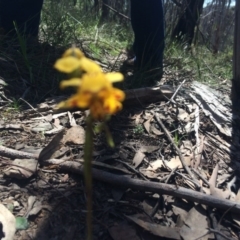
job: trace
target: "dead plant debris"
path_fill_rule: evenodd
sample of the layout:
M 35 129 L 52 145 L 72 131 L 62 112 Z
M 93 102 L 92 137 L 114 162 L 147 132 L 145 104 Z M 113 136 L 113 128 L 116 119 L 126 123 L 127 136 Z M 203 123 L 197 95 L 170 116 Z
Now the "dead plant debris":
M 164 102 L 157 97 L 150 105 L 138 98 L 138 92 L 142 95 L 144 91 L 135 91 L 136 104 L 129 107 L 126 103 L 124 110 L 110 121 L 109 125 L 116 145 L 114 149 L 109 148 L 101 135 L 95 135 L 94 146 L 93 176 L 94 180 L 93 213 L 94 237 L 101 240 L 140 239 L 239 239 L 240 227 L 239 213 L 240 207 L 239 162 L 235 161 L 239 153 L 239 147 L 232 142 L 232 115 L 230 102 L 227 93 L 216 91 L 200 83 L 192 82 L 190 79 L 181 84 L 181 76 L 177 74 L 178 82 L 174 78 L 174 72 L 168 71 L 159 86 L 172 85 L 177 91 L 167 95 Z M 33 239 L 84 239 L 85 227 L 85 205 L 84 184 L 81 176 L 82 172 L 85 118 L 85 113 L 80 111 L 56 113 L 54 108 L 60 99 L 49 99 L 35 108 L 31 108 L 20 113 L 6 114 L 0 121 L 0 199 L 3 210 L 9 212 L 1 222 L 5 231 L 8 221 L 13 221 L 12 216 L 19 217 L 22 225 L 16 233 L 14 239 L 22 240 Z M 16 228 L 6 230 L 11 236 Z M 152 96 L 146 95 L 144 99 L 148 99 Z M 145 94 L 153 92 L 149 90 Z

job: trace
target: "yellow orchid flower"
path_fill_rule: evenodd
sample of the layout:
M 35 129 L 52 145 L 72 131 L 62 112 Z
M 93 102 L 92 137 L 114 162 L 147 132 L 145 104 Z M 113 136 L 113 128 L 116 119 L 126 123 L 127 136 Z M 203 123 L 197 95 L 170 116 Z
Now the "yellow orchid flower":
M 83 52 L 78 48 L 73 47 L 69 49 L 65 51 L 65 52 L 62 57 L 63 58 L 71 56 L 76 58 L 79 59 L 83 58 L 84 56 Z
M 62 81 L 60 85 L 61 88 L 71 87 L 75 87 L 77 89 L 77 93 L 70 97 L 67 101 L 60 103 L 58 107 L 63 108 L 77 108 L 90 109 L 90 113 L 94 119 L 105 119 L 107 115 L 111 115 L 122 109 L 122 101 L 124 100 L 125 96 L 124 92 L 118 89 L 114 88 L 112 84 L 119 81 L 123 81 L 123 75 L 120 73 L 103 73 L 99 65 L 93 61 L 85 57 L 83 53 L 79 49 L 75 48 L 70 48 L 63 54 L 63 58 L 59 59 L 55 64 L 55 68 L 63 72 L 67 73 L 71 73 L 78 69 L 80 74 L 80 76 L 75 77 L 71 79 Z M 85 72 L 82 76 L 81 72 Z
M 75 48 L 70 48 L 64 53 L 62 58 L 56 61 L 54 67 L 58 70 L 65 73 L 71 73 L 78 69 L 82 72 L 88 72 L 86 73 L 93 72 L 102 72 L 101 67 L 93 61 L 85 57 L 84 55 L 79 49 Z
M 54 65 L 55 68 L 61 72 L 67 73 L 71 73 L 80 67 L 81 63 L 79 62 L 82 62 L 78 59 L 72 56 L 68 56 L 64 58 L 58 59 Z
M 89 59 L 85 57 L 84 57 L 80 59 L 80 66 L 81 70 L 82 70 L 87 73 L 96 72 L 102 72 L 102 70 L 100 66 L 90 59 Z
M 117 82 L 119 82 L 123 80 L 123 75 L 120 73 L 108 73 L 96 72 L 92 72 L 94 73 L 85 74 L 80 78 L 74 78 L 67 80 L 63 80 L 60 84 L 60 88 L 65 89 L 63 88 L 70 87 L 81 87 L 81 89 L 86 90 L 93 92 L 97 92 L 104 88 L 109 88 L 107 87 L 112 86 L 112 83 Z
M 67 85 L 69 81 L 64 81 L 64 85 L 69 86 L 75 86 L 81 81 L 77 93 L 71 97 L 66 101 L 61 103 L 58 107 L 65 108 L 85 108 L 83 109 L 89 108 L 90 112 L 94 119 L 99 119 L 97 120 L 103 119 L 108 115 L 114 114 L 122 109 L 122 104 L 120 103 L 124 100 L 125 96 L 124 92 L 118 89 L 114 88 L 107 78 L 106 78 L 104 73 L 95 73 L 93 74 L 85 74 L 81 80 L 76 79 L 69 80 L 70 84 L 71 85 Z M 119 76 L 118 74 L 114 76 Z

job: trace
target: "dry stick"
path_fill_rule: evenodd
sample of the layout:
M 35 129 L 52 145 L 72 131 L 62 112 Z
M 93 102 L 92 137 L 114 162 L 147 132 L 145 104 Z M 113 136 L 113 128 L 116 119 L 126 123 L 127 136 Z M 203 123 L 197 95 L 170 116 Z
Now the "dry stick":
M 111 10 L 116 13 L 120 16 L 130 21 L 131 19 L 127 16 L 119 12 L 113 8 L 108 5 L 104 3 L 102 4 L 104 5 Z
M 121 175 L 117 175 L 96 169 L 93 169 L 92 174 L 93 172 L 93 178 L 97 181 L 102 181 L 108 184 L 125 188 L 130 188 L 136 190 L 161 194 L 170 195 L 176 197 L 181 198 L 192 201 L 198 203 L 207 205 L 216 208 L 225 209 L 230 209 L 229 212 L 240 213 L 240 204 L 231 201 L 226 199 L 222 199 L 209 195 L 203 194 L 203 193 L 181 187 L 177 187 L 174 185 L 167 184 L 147 181 L 135 179 Z M 56 159 L 51 159 L 44 161 L 44 164 L 53 164 L 57 165 L 59 170 L 67 171 L 72 172 L 83 175 L 83 166 L 81 163 L 68 161 L 66 162 Z
M 171 172 L 165 181 L 165 183 L 169 183 L 168 182 L 172 176 L 173 174 L 174 176 L 174 174 L 178 169 L 179 166 L 178 166 L 174 168 L 173 168 Z
M 149 179 L 148 179 L 139 171 L 132 167 L 128 164 L 126 162 L 119 160 L 115 159 L 113 160 L 122 164 L 138 175 L 144 179 L 144 180 L 149 181 Z
M 193 168 L 192 171 L 197 175 L 198 175 L 199 178 L 208 186 L 209 186 L 209 182 L 196 170 Z
M 96 167 L 101 167 L 107 169 L 105 170 L 109 170 L 114 171 L 114 170 L 120 172 L 124 174 L 128 174 L 131 173 L 123 169 L 109 165 L 110 164 L 101 163 L 103 162 L 92 161 L 92 165 Z M 82 163 L 84 163 L 84 160 L 82 159 L 76 159 L 74 160 Z
M 194 128 L 195 132 L 196 142 L 196 147 L 195 151 L 192 152 L 197 154 L 196 155 L 200 154 L 199 153 L 199 145 L 200 147 L 199 138 L 199 127 L 200 123 L 199 112 L 199 106 L 196 106 L 195 113 L 194 111 L 195 119 Z M 195 159 L 195 163 L 193 164 L 193 168 L 197 168 L 199 166 L 200 162 L 200 158 L 198 158 L 199 162 Z
M 36 110 L 33 106 L 24 99 L 22 98 L 18 99 L 24 102 L 32 109 L 37 113 L 43 117 L 44 117 L 44 115 Z M 45 118 L 44 121 L 46 121 L 47 122 Z
M 201 160 L 204 144 L 204 138 L 206 137 L 202 136 L 201 137 L 199 151 L 197 151 L 197 156 L 195 161 L 194 168 L 197 169 L 197 168 L 201 162 Z
M 174 99 L 180 89 L 185 82 L 187 80 L 183 80 L 181 84 L 179 85 L 171 98 L 168 102 L 168 103 L 173 102 L 174 104 Z
M 160 125 L 162 128 L 168 139 L 174 147 L 178 154 L 183 167 L 190 176 L 192 179 L 195 185 L 198 189 L 200 189 L 200 185 L 195 177 L 190 170 L 188 166 L 187 166 L 180 150 L 176 145 L 173 140 L 170 134 L 159 117 L 156 115 L 158 114 L 154 114 L 155 117 L 157 121 Z
M 16 158 L 23 159 L 27 158 L 28 159 L 37 159 L 39 155 L 40 154 L 36 154 L 20 151 L 16 150 L 2 146 L 0 146 L 0 156 L 11 158 Z

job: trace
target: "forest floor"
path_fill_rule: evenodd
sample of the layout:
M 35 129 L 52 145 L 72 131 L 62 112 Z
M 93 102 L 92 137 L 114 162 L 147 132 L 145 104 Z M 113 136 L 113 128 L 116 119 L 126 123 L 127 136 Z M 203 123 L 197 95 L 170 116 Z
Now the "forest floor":
M 156 87 L 170 86 L 176 94 L 173 98 L 147 104 L 140 99 L 133 105 L 125 104 L 123 111 L 113 117 L 108 124 L 115 143 L 115 148 L 108 147 L 103 133 L 94 136 L 93 186 L 93 231 L 94 239 L 106 240 L 175 239 L 240 239 L 240 217 L 239 152 L 239 146 L 233 139 L 231 122 L 233 118 L 230 98 L 230 81 L 222 82 L 222 88 L 211 90 L 200 83 L 195 83 L 192 73 L 174 70 L 165 62 L 164 74 L 161 81 L 157 83 Z M 0 105 L 0 201 L 18 220 L 18 228 L 13 239 L 22 240 L 36 240 L 85 239 L 86 227 L 86 199 L 82 175 L 83 151 L 85 132 L 85 113 L 81 111 L 56 113 L 55 109 L 57 103 L 64 97 L 53 96 L 36 105 L 25 102 L 26 106 L 23 110 L 13 109 L 13 99 L 25 92 L 17 93 L 16 85 L 7 88 L 4 84 L 16 77 L 22 81 L 20 70 L 11 77 L 8 65 L 14 65 L 14 60 L 6 57 L 0 58 Z M 97 60 L 104 69 L 110 71 L 118 71 L 127 54 L 123 53 L 117 57 L 108 56 L 103 63 L 102 59 Z M 7 219 L 9 214 L 4 215 L 0 213 L 3 231 L 11 231 L 11 226 Z M 201 95 L 204 91 L 214 95 L 206 99 Z M 215 96 L 221 96 L 217 104 Z M 131 71 L 126 71 L 124 75 L 130 75 Z M 16 91 L 11 95 L 13 87 Z M 215 105 L 215 110 L 210 107 Z

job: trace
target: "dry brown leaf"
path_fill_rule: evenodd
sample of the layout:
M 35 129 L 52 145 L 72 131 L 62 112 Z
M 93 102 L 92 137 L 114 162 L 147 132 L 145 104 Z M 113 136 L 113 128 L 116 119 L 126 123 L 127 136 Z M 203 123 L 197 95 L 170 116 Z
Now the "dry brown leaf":
M 116 225 L 108 229 L 109 233 L 113 239 L 114 240 L 140 240 L 140 239 L 137 235 L 135 228 L 126 224 L 127 223 L 121 223 L 123 224 Z
M 143 123 L 144 127 L 148 134 L 150 133 L 150 129 L 151 123 L 150 125 L 151 119 L 147 120 L 147 121 Z
M 238 192 L 235 198 L 235 201 L 240 203 L 240 189 L 238 189 Z
M 194 123 L 190 122 L 188 122 L 184 127 L 185 134 L 186 133 L 190 133 L 194 131 Z
M 152 212 L 154 207 L 156 204 L 158 200 L 158 199 L 146 199 L 142 202 L 142 206 L 144 210 L 147 214 L 151 215 Z
M 191 142 L 192 141 L 184 140 L 186 141 L 182 141 L 182 143 L 180 147 L 181 153 L 184 155 L 192 155 L 193 151 L 193 146 Z
M 231 174 L 225 173 L 221 175 L 220 175 L 217 180 L 218 185 L 220 185 L 227 181 L 231 176 Z
M 72 113 L 68 111 L 69 122 L 71 127 L 76 126 L 77 125 L 74 117 Z
M 41 163 L 45 160 L 47 160 L 51 158 L 55 152 L 61 148 L 62 142 L 64 136 L 64 132 L 66 131 L 62 131 L 55 135 L 55 136 L 51 141 L 41 152 L 39 156 L 39 163 Z
M 144 152 L 143 154 L 140 148 L 136 153 L 133 159 L 133 164 L 136 169 L 142 162 L 145 156 Z
M 233 221 L 240 227 L 240 215 L 235 213 L 231 213 Z
M 84 144 L 85 140 L 85 129 L 84 131 L 83 127 L 76 125 L 78 126 L 74 126 L 67 130 L 66 134 L 63 138 L 63 143 L 76 144 Z
M 181 215 L 182 220 L 185 220 L 188 214 L 188 212 L 184 209 L 174 205 L 172 205 L 172 208 L 173 212 L 176 216 Z
M 182 164 L 180 160 L 179 156 L 177 156 L 173 158 L 169 161 L 165 161 L 166 165 L 171 169 L 173 169 L 177 167 L 182 168 Z M 190 166 L 191 162 L 191 158 L 189 155 L 188 157 L 184 157 L 185 162 L 187 166 Z
M 217 176 L 219 168 L 218 162 L 215 167 L 209 180 L 209 185 L 215 187 L 216 185 L 217 180 Z
M 162 160 L 159 159 L 157 160 L 153 162 L 152 161 L 150 166 L 149 164 L 149 167 L 146 169 L 140 169 L 140 172 L 144 175 L 149 178 L 157 178 L 159 175 L 160 174 L 155 171 L 163 166 L 163 164 Z
M 140 124 L 142 112 L 139 114 L 135 114 L 132 119 L 135 119 L 135 125 L 139 125 Z
M 53 125 L 57 128 L 62 128 L 62 126 L 61 126 L 59 118 L 55 118 L 57 119 L 54 119 L 54 121 Z
M 29 196 L 28 201 L 28 206 L 25 216 L 27 219 L 29 216 L 36 215 L 41 211 L 42 207 L 42 203 L 40 201 L 36 200 L 36 197 L 34 196 Z
M 210 187 L 210 191 L 211 195 L 215 196 L 216 197 L 224 199 L 228 199 L 231 195 L 231 191 L 228 190 L 230 189 L 226 189 L 224 192 L 222 189 L 219 189 L 211 185 L 209 185 Z
M 5 174 L 10 177 L 20 179 L 26 179 L 32 176 L 36 172 L 37 168 L 38 161 L 34 159 L 16 159 L 11 163 L 15 166 L 11 166 L 5 170 L 4 169 L 4 174 Z
M 152 125 L 151 126 L 150 131 L 154 134 L 158 136 L 163 135 L 165 134 L 159 130 Z
M 173 239 L 180 240 L 181 238 L 179 232 L 179 228 L 169 227 L 158 225 L 160 224 L 151 223 L 144 221 L 133 215 L 134 216 L 126 216 L 127 218 L 135 223 L 139 226 L 153 234 L 159 237 L 161 237 Z
M 203 192 L 204 190 L 205 194 L 210 195 L 211 193 L 209 188 L 203 187 Z
M 145 128 L 145 129 L 148 133 L 149 135 L 150 131 L 151 123 L 150 125 L 152 118 L 153 120 L 153 116 L 151 115 L 150 115 L 148 120 L 143 123 L 145 124 L 143 124 Z
M 140 147 L 140 151 L 144 153 L 147 152 L 147 153 L 151 153 L 159 149 L 159 146 L 153 146 L 149 145 L 151 146 L 142 146 Z
M 184 109 L 178 108 L 178 113 L 177 118 L 179 121 L 186 122 L 186 123 L 189 122 L 190 118 L 189 115 Z
M 240 226 L 240 215 L 239 214 L 231 213 L 232 214 L 232 218 L 235 223 L 238 224 L 239 228 Z M 235 197 L 235 201 L 239 203 L 240 201 L 240 190 L 239 188 L 237 195 Z
M 180 232 L 181 237 L 185 240 L 191 240 L 199 238 L 208 232 L 208 223 L 206 215 L 207 215 L 206 211 L 200 206 L 202 205 L 196 205 L 189 211 L 185 221 L 185 223 L 181 229 Z M 209 236 L 207 235 L 201 238 L 201 240 L 208 240 Z
M 173 169 L 177 167 L 182 168 L 182 164 L 180 160 L 179 156 L 177 156 L 173 158 L 172 157 L 170 161 L 165 161 L 166 165 L 171 169 Z

